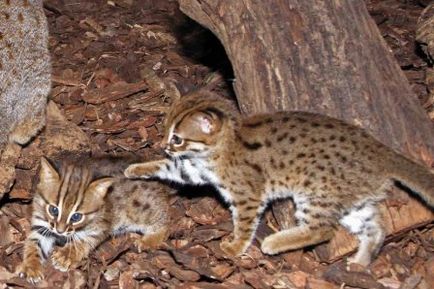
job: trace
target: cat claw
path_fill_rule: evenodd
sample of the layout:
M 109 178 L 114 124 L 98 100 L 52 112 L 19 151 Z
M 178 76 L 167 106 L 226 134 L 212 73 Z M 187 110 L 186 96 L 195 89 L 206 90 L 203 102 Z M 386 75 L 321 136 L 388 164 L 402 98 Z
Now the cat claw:
M 53 263 L 53 267 L 57 270 L 63 272 L 67 272 L 69 269 L 69 267 L 64 266 L 56 264 Z
M 29 268 L 25 269 L 23 269 L 17 274 L 19 278 L 26 279 L 26 281 L 34 285 L 35 285 L 44 279 L 44 276 L 42 272 L 38 270 L 34 270 Z
M 33 277 L 31 278 L 26 278 L 27 282 L 31 283 L 31 284 L 35 285 L 42 281 L 43 278 L 41 277 Z

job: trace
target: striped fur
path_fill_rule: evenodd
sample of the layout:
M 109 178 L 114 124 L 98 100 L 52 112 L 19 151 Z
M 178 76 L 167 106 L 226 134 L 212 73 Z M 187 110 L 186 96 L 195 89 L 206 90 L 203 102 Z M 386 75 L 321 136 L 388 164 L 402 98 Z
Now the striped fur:
M 57 167 L 43 158 L 41 162 L 39 177 L 33 202 L 32 229 L 25 243 L 23 263 L 18 271 L 30 281 L 35 282 L 40 281 L 42 274 L 42 262 L 52 253 L 51 258 L 54 266 L 60 270 L 65 271 L 71 267 L 77 266 L 80 261 L 88 256 L 90 252 L 109 236 L 129 232 L 136 232 L 142 234 L 142 238 L 136 241 L 140 250 L 149 247 L 156 247 L 165 239 L 169 220 L 168 213 L 168 196 L 172 189 L 159 183 L 130 180 L 123 177 L 122 171 L 132 161 L 124 158 L 116 158 L 108 157 L 85 159 L 66 157 L 60 161 Z M 58 214 L 54 216 L 50 209 L 56 207 Z M 82 216 L 79 220 L 73 218 L 76 212 Z

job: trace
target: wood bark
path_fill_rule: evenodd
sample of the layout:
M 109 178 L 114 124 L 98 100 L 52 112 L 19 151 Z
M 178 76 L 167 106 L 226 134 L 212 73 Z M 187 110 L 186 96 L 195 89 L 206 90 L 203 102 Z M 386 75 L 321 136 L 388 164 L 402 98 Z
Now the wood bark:
M 382 38 L 376 25 L 370 17 L 363 1 L 341 0 L 322 1 L 318 0 L 255 1 L 251 0 L 179 0 L 181 10 L 190 17 L 209 29 L 220 39 L 232 64 L 236 80 L 234 86 L 240 108 L 245 114 L 283 110 L 298 110 L 315 112 L 342 119 L 364 128 L 383 143 L 416 159 L 422 160 L 431 165 L 434 159 L 434 134 L 433 125 L 419 104 L 404 75 L 393 56 L 390 49 Z M 321 254 L 324 260 L 333 260 L 354 249 L 357 243 L 340 230 L 336 237 Z M 389 233 L 395 233 L 404 227 L 413 227 L 433 219 L 432 213 L 422 206 L 418 213 L 412 215 L 410 221 L 386 228 Z M 395 207 L 385 204 L 386 213 L 396 218 L 401 212 L 405 218 L 412 211 L 413 200 L 400 204 L 397 214 L 393 212 Z M 344 245 L 340 240 L 352 240 Z

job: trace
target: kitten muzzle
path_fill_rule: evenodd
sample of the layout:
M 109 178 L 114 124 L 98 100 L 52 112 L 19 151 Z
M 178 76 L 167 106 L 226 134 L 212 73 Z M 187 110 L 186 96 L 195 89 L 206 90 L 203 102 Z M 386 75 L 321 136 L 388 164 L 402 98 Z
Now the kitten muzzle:
M 66 236 L 60 235 L 52 230 L 46 227 L 42 226 L 32 226 L 32 231 L 33 231 L 37 232 L 45 237 L 55 239 L 55 241 L 56 245 L 60 246 L 64 246 L 67 243 L 68 239 Z
M 55 238 L 55 245 L 61 247 L 65 246 L 67 242 L 68 241 L 66 237 L 57 235 Z

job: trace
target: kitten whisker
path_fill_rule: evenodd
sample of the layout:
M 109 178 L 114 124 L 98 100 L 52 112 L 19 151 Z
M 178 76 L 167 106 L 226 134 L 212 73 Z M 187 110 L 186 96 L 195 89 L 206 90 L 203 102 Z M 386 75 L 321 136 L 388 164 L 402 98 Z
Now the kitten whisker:
M 395 181 L 402 181 L 430 206 L 434 207 L 434 176 L 428 169 L 414 162 L 377 141 L 360 128 L 326 116 L 305 112 L 280 112 L 243 117 L 230 101 L 209 90 L 198 90 L 175 101 L 166 115 L 164 140 L 161 146 L 171 153 L 165 159 L 131 165 L 124 173 L 133 176 L 141 176 L 148 179 L 157 178 L 164 181 L 190 185 L 212 185 L 230 206 L 234 227 L 234 239 L 230 242 L 221 242 L 221 249 L 228 255 L 239 255 L 245 252 L 253 238 L 264 208 L 272 201 L 285 198 L 292 198 L 295 204 L 296 226 L 270 235 L 261 243 L 261 251 L 267 254 L 275 254 L 316 244 L 330 240 L 333 236 L 337 225 L 341 224 L 351 233 L 357 235 L 360 245 L 353 262 L 368 266 L 372 255 L 376 254 L 383 242 L 385 233 L 376 204 L 386 197 L 386 189 Z
M 137 228 L 144 231 L 146 227 L 165 228 L 169 225 L 169 197 L 175 190 L 157 182 L 144 182 L 126 179 L 121 170 L 131 163 L 131 159 L 119 157 L 103 157 L 82 159 L 75 156 L 71 156 L 61 160 L 59 167 L 55 167 L 47 159 L 41 159 L 41 167 L 39 173 L 39 179 L 33 201 L 32 230 L 27 239 L 24 246 L 23 267 L 36 266 L 38 271 L 51 252 L 57 247 L 51 256 L 52 261 L 56 268 L 64 271 L 74 267 L 82 260 L 88 257 L 91 251 L 120 227 L 125 228 L 125 232 L 133 231 Z M 131 212 L 140 218 L 130 219 Z M 152 230 L 147 231 L 151 234 L 156 233 Z M 163 242 L 165 238 L 161 238 L 158 242 Z M 61 233 L 52 228 L 58 228 Z M 58 188 L 56 192 L 51 188 Z M 26 274 L 30 273 L 24 269 Z

